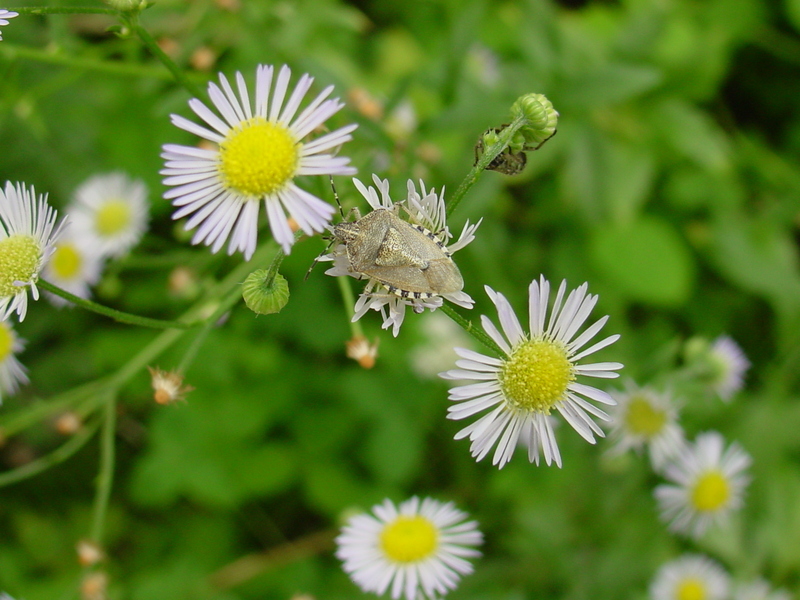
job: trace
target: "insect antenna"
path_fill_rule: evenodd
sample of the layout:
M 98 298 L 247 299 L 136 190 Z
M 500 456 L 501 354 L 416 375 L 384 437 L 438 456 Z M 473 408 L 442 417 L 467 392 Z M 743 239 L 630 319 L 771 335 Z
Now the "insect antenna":
M 334 181 L 331 175 L 329 175 L 329 178 L 332 191 L 341 216 L 344 221 L 346 218 L 336 189 L 334 183 Z
M 319 261 L 321 256 L 327 254 L 331 247 L 336 242 L 336 238 L 334 236 L 328 244 L 323 252 L 314 259 L 303 280 L 307 280 L 311 272 Z M 343 220 L 346 220 L 340 200 L 334 184 L 333 177 L 329 175 L 330 182 L 332 191 L 341 216 Z

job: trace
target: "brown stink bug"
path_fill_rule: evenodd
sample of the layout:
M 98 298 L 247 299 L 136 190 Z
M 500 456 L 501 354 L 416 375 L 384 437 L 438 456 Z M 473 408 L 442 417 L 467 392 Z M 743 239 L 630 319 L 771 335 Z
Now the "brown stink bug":
M 466 308 L 472 308 L 473 300 L 462 291 L 464 284 L 460 271 L 452 258 L 452 253 L 462 248 L 474 239 L 474 232 L 478 224 L 472 225 L 467 224 L 457 242 L 448 247 L 447 242 L 452 237 L 445 224 L 445 210 L 443 198 L 432 190 L 428 193 L 422 185 L 422 194 L 417 193 L 414 183 L 409 180 L 407 200 L 395 203 L 389 198 L 388 181 L 372 176 L 380 194 L 372 187 L 368 188 L 355 178 L 353 182 L 374 210 L 362 217 L 354 210 L 355 218 L 335 225 L 330 229 L 334 239 L 334 250 L 321 259 L 334 261 L 334 266 L 325 273 L 332 275 L 345 275 L 370 281 L 356 304 L 354 321 L 371 309 L 383 311 L 385 328 L 393 325 L 396 336 L 407 304 L 417 312 L 440 307 L 443 298 Z M 401 218 L 401 210 L 409 219 Z M 388 317 L 383 309 L 388 306 Z

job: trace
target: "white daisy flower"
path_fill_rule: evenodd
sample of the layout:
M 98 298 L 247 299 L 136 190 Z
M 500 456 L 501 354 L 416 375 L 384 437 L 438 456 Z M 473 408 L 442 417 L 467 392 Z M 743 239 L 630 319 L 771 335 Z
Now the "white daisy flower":
M 650 586 L 650 600 L 723 600 L 727 597 L 730 584 L 728 575 L 718 563 L 702 555 L 687 554 L 662 566 L 659 570 Z
M 582 347 L 598 333 L 607 321 L 606 315 L 576 337 L 597 301 L 597 296 L 587 294 L 587 283 L 572 291 L 564 302 L 566 280 L 561 283 L 547 323 L 547 313 L 550 291 L 550 283 L 541 276 L 540 281 L 533 280 L 529 288 L 529 333 L 524 332 L 512 308 L 504 296 L 486 286 L 486 291 L 497 308 L 503 335 L 485 315 L 481 317 L 483 328 L 506 355 L 502 358 L 489 357 L 463 348 L 455 348 L 461 359 L 455 363 L 460 368 L 440 374 L 445 379 L 478 381 L 473 384 L 452 388 L 448 398 L 458 404 L 448 407 L 448 418 L 458 420 L 471 417 L 487 409 L 493 410 L 456 434 L 455 439 L 470 437 L 472 455 L 481 461 L 497 443 L 492 463 L 501 468 L 510 460 L 518 443 L 527 447 L 529 461 L 539 463 L 540 446 L 548 465 L 554 461 L 560 468 L 561 459 L 553 428 L 547 417 L 554 408 L 588 442 L 595 443 L 594 434 L 603 437 L 603 432 L 589 415 L 608 421 L 608 415 L 586 400 L 613 405 L 614 399 L 607 393 L 576 381 L 578 376 L 616 378 L 623 365 L 613 362 L 578 365 L 580 360 L 615 342 L 620 335 L 612 335 L 582 351 Z
M 617 403 L 609 412 L 611 419 L 611 438 L 615 442 L 609 453 L 613 455 L 621 454 L 631 449 L 639 452 L 647 445 L 653 469 L 660 470 L 669 459 L 679 453 L 685 442 L 683 431 L 677 421 L 678 411 L 670 393 L 659 393 L 647 387 L 640 387 L 629 381 L 625 390 L 610 393 Z
M 750 362 L 741 349 L 732 338 L 723 335 L 717 338 L 711 346 L 710 353 L 714 369 L 713 378 L 713 388 L 724 401 L 729 401 L 735 392 L 739 391 L 743 387 L 744 375 L 750 366 Z
M 16 355 L 24 350 L 25 341 L 17 336 L 14 330 L 7 321 L 0 321 L 0 404 L 4 394 L 10 395 L 16 393 L 20 384 L 27 384 L 28 380 L 25 367 L 17 360 Z
M 417 600 L 422 597 L 434 598 L 456 588 L 460 576 L 472 573 L 472 565 L 465 559 L 479 556 L 480 552 L 473 548 L 484 540 L 475 521 L 465 521 L 467 514 L 455 508 L 454 503 L 442 503 L 430 498 L 420 500 L 414 496 L 397 507 L 388 499 L 372 508 L 372 514 L 361 514 L 350 518 L 336 539 L 337 547 L 336 556 L 343 561 L 343 568 L 363 591 L 381 595 L 391 588 L 392 599 Z
M 741 583 L 734 586 L 734 591 L 732 596 L 733 600 L 791 600 L 791 595 L 783 589 L 773 590 L 769 583 L 763 579 L 759 579 L 754 581 L 746 583 Z
M 212 246 L 212 252 L 217 252 L 230 236 L 228 254 L 241 250 L 248 261 L 256 247 L 259 202 L 263 199 L 273 236 L 288 255 L 294 242 L 294 236 L 287 219 L 287 213 L 307 235 L 324 231 L 334 211 L 332 206 L 295 185 L 294 178 L 303 175 L 352 175 L 357 171 L 348 164 L 349 158 L 335 156 L 337 149 L 352 138 L 350 134 L 358 125 L 351 124 L 312 140 L 305 139 L 345 105 L 337 98 L 327 99 L 334 87 L 329 85 L 295 118 L 301 103 L 314 79 L 306 73 L 302 76 L 285 104 L 291 72 L 288 66 L 281 67 L 273 88 L 273 66 L 259 65 L 256 74 L 255 102 L 252 109 L 248 90 L 241 72 L 236 73 L 236 93 L 224 75 L 220 74 L 221 88 L 212 82 L 208 87 L 209 95 L 221 118 L 197 99 L 189 100 L 190 107 L 210 128 L 204 127 L 177 115 L 172 115 L 173 124 L 214 144 L 213 150 L 169 144 L 163 146 L 165 185 L 175 187 L 164 194 L 178 209 L 173 215 L 173 220 L 191 215 L 185 226 L 186 230 L 198 228 L 191 243 Z
M 74 239 L 85 241 L 86 246 L 105 256 L 119 257 L 125 254 L 138 243 L 147 228 L 148 214 L 147 188 L 142 180 L 135 180 L 120 172 L 114 172 L 90 177 L 75 191 L 74 200 L 68 210 L 72 220 L 71 233 Z
M 8 25 L 9 23 L 8 19 L 10 19 L 18 16 L 17 12 L 10 11 L 6 9 L 0 9 L 0 27 Z M 2 39 L 2 32 L 0 29 L 0 42 Z
M 0 189 L 0 320 L 6 320 L 12 313 L 16 312 L 20 321 L 24 320 L 27 311 L 28 299 L 27 291 L 30 287 L 32 298 L 38 301 L 39 295 L 36 284 L 41 270 L 54 250 L 53 243 L 58 237 L 64 222 L 56 228 L 57 212 L 46 203 L 46 195 L 40 195 L 37 200 L 33 185 L 28 191 L 21 182 L 14 185 L 7 181 L 4 191 Z
M 331 231 L 340 240 L 331 253 L 319 259 L 334 261 L 334 265 L 325 273 L 334 276 L 347 276 L 369 280 L 355 305 L 353 321 L 360 319 L 369 309 L 380 311 L 383 317 L 383 329 L 392 328 L 393 335 L 397 336 L 408 305 L 418 314 L 426 308 L 433 310 L 440 307 L 444 299 L 466 308 L 472 308 L 474 300 L 462 290 L 463 281 L 457 267 L 450 259 L 451 255 L 474 240 L 474 233 L 481 221 L 471 226 L 467 221 L 457 242 L 448 246 L 449 240 L 453 237 L 446 225 L 444 190 L 438 196 L 432 188 L 429 193 L 420 181 L 421 195 L 410 179 L 407 185 L 407 200 L 395 203 L 390 199 L 388 182 L 373 174 L 373 180 L 380 193 L 380 198 L 375 188 L 364 186 L 357 178 L 352 181 L 374 210 L 363 218 L 369 221 L 371 229 L 383 237 L 374 241 L 376 257 L 365 257 L 373 263 L 368 273 L 358 270 L 353 264 L 364 257 L 356 256 L 354 248 L 364 234 L 365 220 L 337 224 Z M 418 259 L 419 249 L 409 243 L 408 234 L 398 231 L 391 222 L 379 222 L 371 219 L 381 211 L 390 211 L 394 219 L 401 219 L 401 209 L 405 212 L 414 236 L 421 235 L 434 251 L 442 253 L 442 269 L 430 269 L 433 261 Z M 386 248 L 392 249 L 392 255 L 384 258 L 380 253 Z M 346 244 L 343 236 L 353 236 Z
M 732 511 L 739 509 L 743 503 L 743 494 L 750 478 L 744 472 L 752 462 L 750 456 L 735 442 L 725 449 L 723 435 L 712 431 L 699 435 L 694 444 L 686 446 L 676 458 L 664 470 L 664 477 L 673 483 L 658 485 L 654 493 L 660 509 L 662 520 L 668 522 L 670 531 L 688 534 L 696 538 L 701 537 L 712 523 L 723 523 Z
M 80 241 L 72 235 L 75 231 L 70 227 L 65 235 L 60 238 L 50 259 L 41 272 L 45 280 L 64 290 L 84 299 L 90 297 L 90 287 L 98 282 L 103 264 L 102 255 L 96 243 L 94 248 L 90 247 L 95 241 L 89 238 L 84 238 Z M 63 306 L 69 304 L 66 300 L 51 293 L 46 293 L 48 298 L 55 306 Z

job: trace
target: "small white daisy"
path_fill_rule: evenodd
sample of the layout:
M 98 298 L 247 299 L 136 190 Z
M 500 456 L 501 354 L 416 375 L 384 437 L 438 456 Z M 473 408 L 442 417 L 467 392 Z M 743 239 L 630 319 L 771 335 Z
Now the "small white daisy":
M 285 64 L 280 70 L 272 88 L 274 66 L 259 65 L 256 74 L 255 101 L 252 108 L 247 86 L 241 72 L 236 73 L 237 95 L 225 76 L 220 74 L 220 87 L 212 82 L 208 85 L 209 96 L 222 119 L 197 99 L 189 100 L 190 107 L 211 129 L 197 124 L 177 115 L 172 115 L 173 124 L 214 144 L 213 150 L 170 144 L 164 145 L 162 156 L 165 160 L 164 186 L 176 186 L 164 194 L 178 209 L 173 215 L 173 220 L 191 215 L 185 226 L 186 230 L 198 228 L 191 243 L 212 246 L 212 252 L 217 252 L 230 236 L 229 255 L 240 249 L 248 261 L 256 247 L 259 202 L 263 200 L 273 236 L 288 255 L 294 242 L 294 236 L 287 219 L 287 213 L 307 235 L 324 231 L 334 211 L 332 206 L 298 187 L 294 182 L 295 177 L 303 175 L 352 175 L 357 171 L 348 164 L 349 158 L 335 156 L 337 149 L 352 138 L 350 134 L 358 125 L 351 124 L 312 140 L 305 139 L 345 105 L 337 98 L 327 99 L 334 87 L 329 85 L 295 118 L 301 103 L 314 79 L 306 73 L 302 76 L 285 104 L 291 72 Z
M 673 483 L 658 485 L 654 493 L 659 505 L 662 520 L 668 522 L 670 531 L 688 534 L 696 538 L 702 536 L 712 523 L 723 523 L 732 511 L 739 509 L 743 503 L 743 494 L 750 478 L 744 472 L 752 462 L 750 457 L 735 441 L 726 450 L 723 435 L 712 431 L 697 436 L 695 443 L 684 447 L 677 457 L 664 468 L 664 477 Z
M 727 597 L 730 584 L 728 575 L 718 563 L 702 555 L 687 554 L 662 566 L 656 575 L 650 586 L 650 594 L 651 600 L 723 600 Z
M 147 188 L 142 180 L 133 180 L 120 171 L 88 178 L 75 192 L 74 199 L 68 210 L 72 220 L 71 233 L 74 239 L 84 240 L 86 247 L 94 249 L 104 256 L 119 257 L 126 253 L 138 243 L 147 228 L 148 216 Z
M 372 514 L 361 514 L 350 518 L 337 538 L 336 556 L 343 561 L 343 568 L 363 591 L 381 595 L 391 588 L 392 599 L 417 600 L 421 597 L 434 598 L 456 588 L 460 576 L 472 573 L 472 565 L 465 559 L 479 556 L 480 552 L 473 548 L 484 540 L 475 521 L 465 521 L 467 514 L 455 508 L 454 503 L 442 503 L 430 498 L 420 500 L 415 496 L 396 507 L 389 499 L 373 507 Z
M 0 27 L 8 25 L 9 23 L 8 19 L 10 19 L 18 16 L 17 12 L 10 11 L 6 9 L 0 9 Z M 2 30 L 0 30 L 0 42 L 2 39 Z
M 17 360 L 16 355 L 24 350 L 25 341 L 17 336 L 14 330 L 7 321 L 0 321 L 0 404 L 4 394 L 15 394 L 21 384 L 27 384 L 28 380 L 25 367 Z
M 13 185 L 7 181 L 4 191 L 0 189 L 0 320 L 6 320 L 12 313 L 16 312 L 20 321 L 24 320 L 27 310 L 28 300 L 27 289 L 30 288 L 33 299 L 38 301 L 39 295 L 36 284 L 41 270 L 54 250 L 53 243 L 58 237 L 64 222 L 56 228 L 57 212 L 46 203 L 46 195 L 40 195 L 37 200 L 33 186 L 28 190 L 20 183 Z
M 731 337 L 723 335 L 719 337 L 713 342 L 710 351 L 714 371 L 712 384 L 715 390 L 723 400 L 729 401 L 735 392 L 739 391 L 743 387 L 744 375 L 750 366 L 750 362 L 741 349 Z
M 96 284 L 100 277 L 103 261 L 97 243 L 92 249 L 93 239 L 85 238 L 81 241 L 73 236 L 73 230 L 70 226 L 65 234 L 60 238 L 50 259 L 42 271 L 42 277 L 47 281 L 81 298 L 90 298 L 90 286 Z M 69 304 L 66 300 L 51 293 L 46 293 L 48 298 L 55 306 L 63 306 Z
M 463 348 L 455 348 L 461 359 L 455 363 L 460 368 L 440 374 L 443 378 L 454 380 L 474 380 L 478 383 L 452 388 L 448 399 L 457 403 L 448 408 L 448 418 L 458 420 L 467 418 L 494 407 L 490 412 L 456 434 L 455 439 L 470 438 L 472 455 L 481 461 L 497 443 L 492 462 L 501 468 L 511 459 L 518 442 L 527 447 L 529 461 L 539 463 L 540 446 L 548 466 L 553 460 L 560 468 L 561 456 L 548 416 L 554 408 L 588 442 L 595 443 L 594 435 L 603 436 L 603 432 L 589 415 L 608 421 L 608 415 L 583 398 L 609 405 L 615 404 L 613 398 L 607 393 L 576 381 L 577 376 L 615 378 L 622 364 L 613 362 L 578 365 L 580 360 L 615 342 L 620 335 L 612 335 L 584 350 L 579 350 L 600 331 L 609 317 L 601 318 L 575 338 L 597 301 L 597 296 L 587 294 L 587 283 L 573 290 L 565 300 L 566 280 L 560 284 L 548 323 L 547 314 L 550 292 L 550 283 L 542 277 L 539 281 L 534 280 L 529 287 L 529 333 L 524 332 L 511 306 L 504 296 L 486 286 L 486 291 L 497 308 L 504 336 L 486 316 L 481 317 L 483 328 L 506 355 L 502 358 L 489 357 Z
M 783 589 L 773 590 L 769 583 L 763 579 L 759 579 L 754 581 L 746 583 L 740 583 L 734 586 L 733 600 L 791 600 L 791 595 Z
M 461 290 L 463 282 L 456 266 L 457 277 L 452 291 L 440 294 L 430 287 L 423 292 L 398 289 L 401 282 L 388 282 L 352 269 L 353 258 L 346 243 L 338 243 L 331 252 L 319 260 L 334 260 L 334 266 L 327 270 L 326 274 L 334 276 L 348 276 L 369 281 L 355 304 L 353 322 L 359 319 L 369 310 L 380 311 L 383 317 L 383 329 L 392 328 L 393 335 L 397 336 L 408 305 L 418 314 L 426 308 L 433 310 L 440 307 L 444 299 L 465 308 L 472 308 L 474 302 L 470 296 Z M 474 240 L 474 233 L 481 221 L 473 225 L 466 223 L 458 240 L 453 245 L 448 245 L 449 240 L 453 237 L 446 225 L 444 193 L 438 194 L 432 188 L 429 193 L 420 181 L 421 195 L 410 179 L 407 185 L 407 200 L 395 203 L 390 198 L 388 180 L 381 180 L 376 174 L 372 178 L 380 193 L 380 198 L 375 188 L 365 186 L 357 179 L 353 180 L 356 187 L 372 207 L 373 211 L 392 211 L 399 219 L 402 208 L 412 227 L 433 240 L 447 258 Z M 411 265 L 409 256 L 415 254 L 416 248 L 407 247 L 407 242 L 401 235 L 391 242 L 395 246 L 395 251 L 405 263 L 400 265 L 386 263 L 384 270 L 393 272 L 396 279 L 417 275 L 426 286 L 429 282 L 426 268 L 416 267 Z M 348 232 L 357 226 L 353 223 L 343 223 L 333 228 L 333 232 L 347 228 Z M 396 230 L 390 226 L 380 243 L 387 244 L 388 235 Z
M 647 446 L 649 451 L 651 463 L 656 470 L 662 469 L 667 460 L 679 453 L 685 442 L 683 431 L 677 421 L 678 411 L 670 393 L 659 393 L 647 387 L 640 387 L 629 381 L 625 390 L 610 393 L 617 403 L 609 412 L 611 421 L 611 438 L 615 442 L 609 453 L 613 455 L 623 453 L 631 449 L 638 451 Z

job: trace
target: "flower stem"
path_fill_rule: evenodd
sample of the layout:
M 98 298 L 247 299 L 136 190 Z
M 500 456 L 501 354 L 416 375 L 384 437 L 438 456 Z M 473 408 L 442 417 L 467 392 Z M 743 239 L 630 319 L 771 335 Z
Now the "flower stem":
M 45 290 L 63 298 L 82 308 L 111 318 L 119 322 L 129 324 L 159 329 L 188 329 L 197 325 L 197 323 L 189 323 L 178 321 L 169 321 L 153 319 L 140 316 L 115 310 L 88 300 L 80 298 L 62 289 L 47 281 L 40 279 L 37 283 L 38 286 Z
M 116 17 L 119 13 L 115 9 L 103 7 L 69 7 L 47 6 L 42 6 L 38 7 L 14 7 L 12 11 L 22 15 L 28 14 L 33 15 L 56 14 L 104 14 Z
M 488 335 L 478 329 L 471 321 L 466 319 L 458 313 L 449 305 L 443 304 L 440 309 L 445 314 L 466 331 L 470 335 L 485 346 L 491 350 L 499 357 L 506 356 L 503 351 Z
M 97 479 L 97 491 L 93 511 L 93 522 L 90 537 L 97 545 L 102 547 L 102 541 L 106 516 L 113 483 L 115 456 L 116 402 L 116 394 L 108 393 L 105 399 L 105 403 L 102 428 L 100 440 L 100 469 Z
M 492 161 L 507 148 L 516 132 L 526 124 L 527 120 L 523 117 L 519 117 L 502 130 L 499 135 L 496 143 L 486 149 L 486 150 L 477 162 L 471 169 L 450 199 L 447 203 L 446 213 L 448 217 L 452 214 L 467 192 L 477 181 L 480 175 Z
M 176 81 L 182 85 L 194 98 L 201 98 L 200 90 L 188 79 L 184 73 L 160 47 L 148 31 L 141 26 L 138 22 L 131 20 L 130 25 L 132 31 L 136 33 L 140 40 L 148 49 L 172 74 Z

